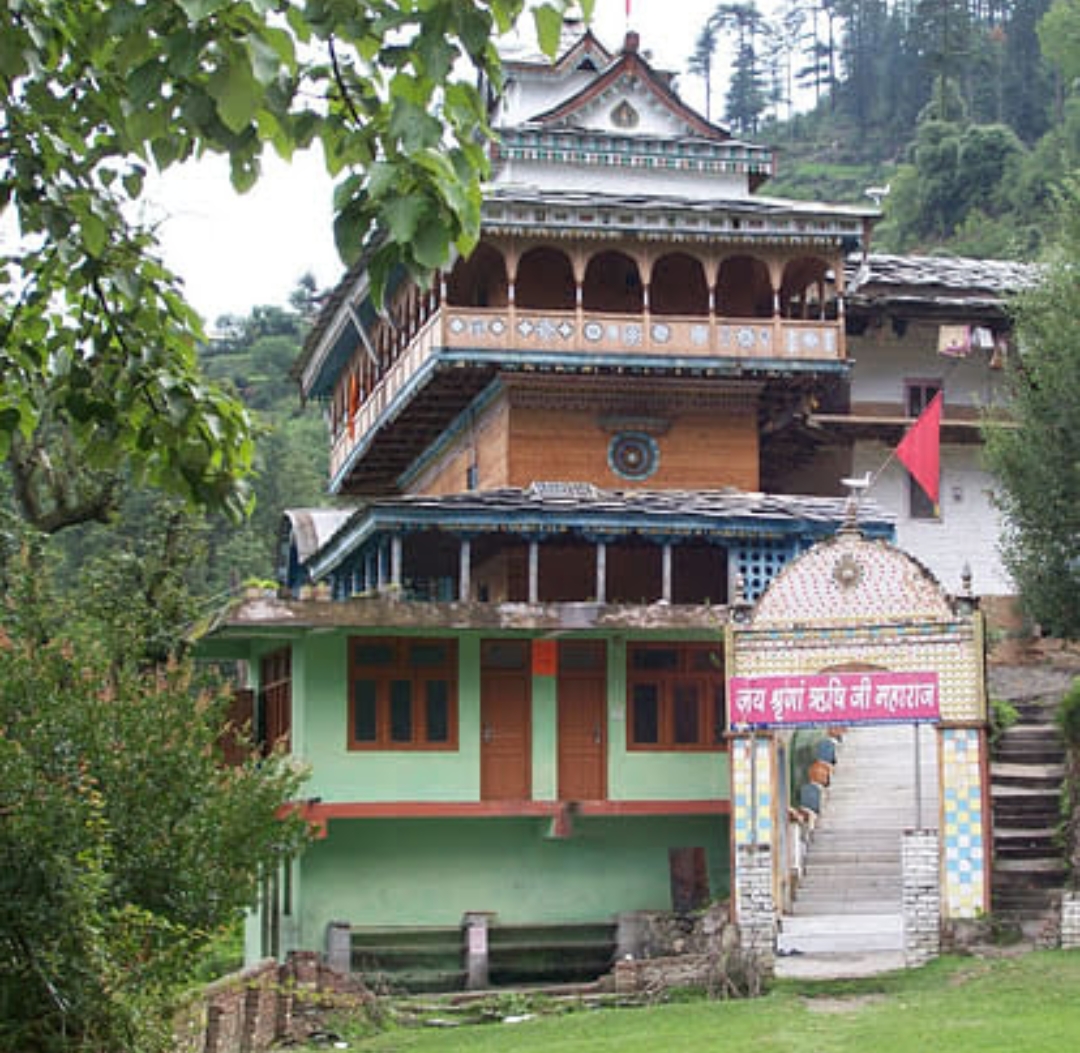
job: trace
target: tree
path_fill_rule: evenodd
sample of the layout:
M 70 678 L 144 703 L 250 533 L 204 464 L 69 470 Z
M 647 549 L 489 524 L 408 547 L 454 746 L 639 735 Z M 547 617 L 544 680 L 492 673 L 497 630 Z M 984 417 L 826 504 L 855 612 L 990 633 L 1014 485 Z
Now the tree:
M 211 151 L 229 156 L 233 185 L 242 192 L 258 180 L 264 148 L 285 156 L 317 144 L 335 177 L 336 244 L 347 263 L 366 251 L 376 296 L 395 265 L 423 276 L 446 261 L 453 247 L 467 251 L 479 234 L 480 181 L 487 170 L 487 85 L 499 87 L 501 68 L 492 36 L 508 29 L 527 5 L 533 10 L 542 46 L 554 52 L 567 0 L 303 0 L 0 0 L 0 216 L 18 226 L 19 240 L 0 260 L 0 458 L 20 446 L 10 461 L 23 513 L 50 529 L 112 513 L 111 473 L 121 465 L 194 501 L 242 513 L 248 503 L 243 481 L 253 459 L 250 420 L 240 405 L 200 377 L 194 352 L 203 334 L 177 280 L 158 260 L 154 232 L 132 218 L 149 167 L 162 169 Z M 80 456 L 79 487 L 55 469 L 60 453 Z M 587 15 L 594 0 L 580 0 Z
M 710 23 L 718 30 L 733 33 L 735 38 L 735 53 L 727 96 L 726 116 L 734 128 L 744 133 L 756 131 L 759 120 L 766 106 L 766 93 L 763 85 L 756 43 L 764 28 L 764 21 L 754 2 L 721 4 L 715 10 Z
M 990 427 L 988 435 L 987 458 L 1001 485 L 999 501 L 1006 518 L 1005 561 L 1016 582 L 1026 611 L 1051 635 L 1080 637 L 1080 346 L 1075 323 L 1080 306 L 1080 184 L 1072 180 L 1062 190 L 1058 209 L 1061 237 L 1057 251 L 1037 286 L 1017 299 L 1016 330 L 1020 353 L 1010 369 L 1010 414 L 1016 428 Z
M 707 120 L 711 120 L 712 100 L 712 73 L 717 43 L 716 27 L 711 17 L 702 27 L 695 43 L 694 50 L 687 60 L 687 72 L 692 75 L 700 76 L 704 79 L 705 95 L 705 114 Z
M 177 570 L 199 557 L 185 512 L 177 510 L 142 529 L 140 548 L 129 548 L 116 538 L 112 551 L 84 563 L 73 599 L 66 599 L 53 587 L 47 542 L 7 520 L 3 533 L 8 560 L 0 569 L 6 600 L 0 623 L 0 1049 L 26 1051 L 156 1051 L 171 1048 L 172 1001 L 210 937 L 238 919 L 255 900 L 259 877 L 284 865 L 307 840 L 300 818 L 280 811 L 298 796 L 303 774 L 282 754 L 250 755 L 242 765 L 225 766 L 222 751 L 227 699 L 184 661 L 178 629 L 191 618 L 193 601 Z

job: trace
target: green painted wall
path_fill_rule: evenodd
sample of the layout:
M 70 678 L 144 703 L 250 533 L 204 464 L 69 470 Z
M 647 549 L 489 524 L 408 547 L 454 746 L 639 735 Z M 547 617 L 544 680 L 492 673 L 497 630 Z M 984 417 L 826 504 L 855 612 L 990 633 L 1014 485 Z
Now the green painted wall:
M 626 647 L 621 637 L 609 642 L 608 681 L 608 736 L 609 744 L 608 795 L 611 800 L 671 800 L 728 799 L 730 794 L 728 756 L 727 752 L 667 752 L 627 749 L 626 704 Z
M 328 921 L 345 919 L 354 925 L 458 925 L 465 911 L 496 911 L 502 923 L 600 921 L 633 909 L 670 909 L 669 848 L 703 846 L 707 851 L 712 895 L 720 898 L 729 892 L 728 823 L 727 817 L 690 817 L 682 818 L 614 818 L 576 819 L 571 838 L 547 839 L 548 822 L 536 819 L 332 820 L 327 839 L 315 844 L 301 860 L 303 894 L 298 933 L 300 946 L 322 948 Z
M 293 749 L 298 758 L 311 765 L 312 775 L 305 793 L 328 802 L 370 801 L 374 802 L 413 801 L 462 802 L 479 800 L 480 774 L 479 636 L 459 636 L 459 743 L 457 751 L 351 751 L 347 749 L 348 694 L 346 633 L 319 633 L 300 637 L 293 644 Z M 626 723 L 625 646 L 620 637 L 608 640 L 608 797 L 613 800 L 727 799 L 729 795 L 728 756 L 722 752 L 664 752 L 627 750 Z M 532 688 L 532 791 L 534 800 L 555 800 L 557 795 L 557 702 L 555 677 L 534 677 Z M 255 649 L 255 669 L 260 655 L 282 645 L 279 641 Z

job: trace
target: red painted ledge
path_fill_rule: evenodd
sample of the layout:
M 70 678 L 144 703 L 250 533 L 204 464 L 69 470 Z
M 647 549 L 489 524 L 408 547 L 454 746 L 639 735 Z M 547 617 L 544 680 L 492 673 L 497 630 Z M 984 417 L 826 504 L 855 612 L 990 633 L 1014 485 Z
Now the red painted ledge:
M 301 814 L 312 823 L 322 827 L 331 819 L 423 818 L 486 818 L 555 817 L 567 813 L 589 817 L 633 817 L 695 815 L 730 815 L 730 801 L 714 799 L 664 800 L 522 801 L 512 800 L 461 802 L 302 802 L 298 804 Z

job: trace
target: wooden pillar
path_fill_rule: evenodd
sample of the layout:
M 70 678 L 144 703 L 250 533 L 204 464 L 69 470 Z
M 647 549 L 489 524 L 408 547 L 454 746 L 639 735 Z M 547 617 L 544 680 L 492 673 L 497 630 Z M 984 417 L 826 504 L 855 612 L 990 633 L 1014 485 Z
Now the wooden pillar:
M 596 544 L 596 601 L 600 604 L 606 604 L 606 558 L 607 546 L 605 542 L 601 541 Z
M 672 594 L 672 547 L 671 543 L 665 543 L 662 548 L 662 601 L 666 603 L 670 603 Z
M 528 560 L 528 603 L 533 604 L 538 603 L 539 590 L 538 586 L 539 568 L 539 544 L 535 539 L 529 541 Z
M 396 534 L 391 537 L 390 548 L 391 565 L 390 570 L 390 586 L 396 593 L 400 591 L 402 584 L 402 537 Z
M 376 550 L 376 567 L 377 589 L 379 593 L 384 592 L 387 584 L 386 573 L 385 544 L 380 540 Z
M 459 561 L 459 601 L 463 603 L 469 602 L 471 595 L 471 540 L 463 537 L 460 544 Z

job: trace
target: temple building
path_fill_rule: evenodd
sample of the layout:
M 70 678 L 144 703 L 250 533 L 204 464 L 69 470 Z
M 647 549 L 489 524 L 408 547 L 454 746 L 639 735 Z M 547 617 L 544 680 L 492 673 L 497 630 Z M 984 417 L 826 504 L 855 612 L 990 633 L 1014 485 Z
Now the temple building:
M 323 405 L 330 430 L 329 492 L 341 500 L 332 508 L 290 510 L 280 530 L 280 593 L 242 600 L 221 618 L 203 653 L 245 660 L 263 742 L 284 742 L 312 771 L 303 808 L 321 836 L 287 871 L 268 880 L 264 905 L 248 932 L 251 957 L 352 939 L 354 966 L 365 931 L 381 946 L 390 930 L 469 931 L 493 954 L 487 980 L 541 974 L 497 962 L 498 932 L 516 930 L 534 944 L 560 926 L 593 949 L 580 975 L 607 968 L 619 916 L 739 899 L 738 851 L 769 845 L 776 911 L 790 898 L 784 844 L 767 835 L 785 824 L 789 772 L 781 758 L 784 722 L 732 719 L 731 676 L 769 678 L 771 663 L 800 675 L 889 669 L 879 640 L 977 643 L 973 606 L 954 608 L 928 571 L 892 548 L 897 516 L 870 497 L 850 507 L 840 478 L 870 462 L 861 445 L 892 424 L 852 390 L 850 282 L 864 291 L 873 209 L 768 198 L 763 191 L 776 163 L 770 149 L 738 140 L 685 105 L 630 32 L 617 53 L 572 23 L 555 62 L 521 49 L 508 57 L 479 246 L 423 286 L 399 276 L 377 310 L 362 255 L 328 299 L 294 370 L 305 397 Z M 981 749 L 979 671 L 966 651 L 955 661 L 965 683 L 942 690 L 946 718 L 966 722 L 972 750 Z M 822 552 L 844 558 L 843 593 L 880 634 L 858 641 L 817 602 L 834 569 Z M 753 614 L 779 580 L 835 654 L 831 663 L 807 641 L 798 608 Z M 895 676 L 919 673 L 919 655 L 904 652 Z M 761 774 L 751 801 L 735 790 Z M 981 910 L 981 892 L 956 909 Z

